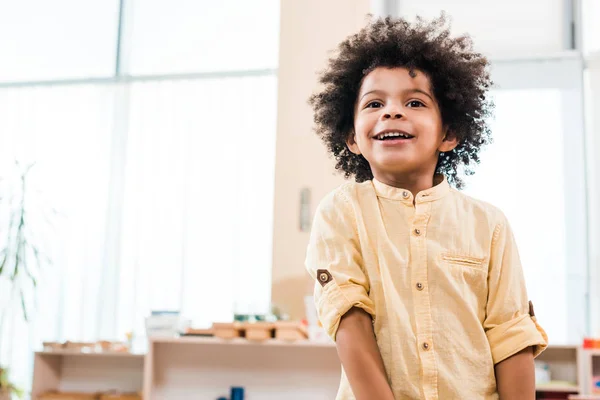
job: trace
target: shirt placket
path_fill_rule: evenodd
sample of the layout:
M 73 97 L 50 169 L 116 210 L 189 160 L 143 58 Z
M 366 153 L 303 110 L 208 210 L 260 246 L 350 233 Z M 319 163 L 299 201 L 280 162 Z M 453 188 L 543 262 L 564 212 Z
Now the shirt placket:
M 413 292 L 417 344 L 421 362 L 422 380 L 424 395 L 427 400 L 438 400 L 437 381 L 437 372 L 435 354 L 435 344 L 433 340 L 433 331 L 429 290 L 427 255 L 427 228 L 431 207 L 431 202 L 421 203 L 417 202 L 415 206 L 415 213 L 411 224 L 410 245 L 412 263 L 411 268 L 411 284 Z

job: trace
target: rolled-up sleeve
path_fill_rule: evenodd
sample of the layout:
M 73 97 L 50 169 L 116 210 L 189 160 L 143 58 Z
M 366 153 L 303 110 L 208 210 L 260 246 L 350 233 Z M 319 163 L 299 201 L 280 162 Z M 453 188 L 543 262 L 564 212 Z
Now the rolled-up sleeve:
M 350 200 L 343 194 L 338 191 L 331 194 L 322 201 L 317 209 L 307 250 L 306 267 L 309 273 L 315 280 L 314 297 L 319 319 L 330 337 L 335 340 L 341 318 L 353 307 L 360 308 L 373 316 L 375 313 L 373 301 L 369 298 L 369 281 L 364 269 L 356 226 L 356 220 Z
M 493 360 L 495 365 L 528 347 L 533 347 L 535 358 L 547 347 L 548 339 L 546 333 L 538 323 L 530 308 L 521 263 L 513 234 L 504 215 L 496 227 L 493 236 L 489 269 L 488 284 L 489 291 L 484 328 L 491 348 Z

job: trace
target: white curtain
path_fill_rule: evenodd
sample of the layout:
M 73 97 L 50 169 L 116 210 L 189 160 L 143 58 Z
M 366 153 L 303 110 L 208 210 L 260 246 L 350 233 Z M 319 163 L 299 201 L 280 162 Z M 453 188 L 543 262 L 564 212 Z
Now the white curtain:
M 537 316 L 554 344 L 575 341 L 585 335 L 585 319 L 581 319 L 577 325 L 569 323 L 568 297 L 578 295 L 568 292 L 568 282 L 572 279 L 567 256 L 566 239 L 567 231 L 565 222 L 568 216 L 565 204 L 565 190 L 564 123 L 561 108 L 563 104 L 563 93 L 558 89 L 499 90 L 493 94 L 496 105 L 495 118 L 491 122 L 494 142 L 480 155 L 482 160 L 474 175 L 468 178 L 466 193 L 500 207 L 509 220 L 517 241 L 527 283 L 529 297 L 534 302 Z
M 122 339 L 131 330 L 139 337 L 144 334 L 144 318 L 152 310 L 178 310 L 196 326 L 206 326 L 215 321 L 230 321 L 234 312 L 265 312 L 269 311 L 276 100 L 276 75 L 265 76 L 164 81 L 141 83 L 32 87 L 0 90 L 0 175 L 13 182 L 17 174 L 13 159 L 24 165 L 34 162 L 30 181 L 34 202 L 58 210 L 50 235 L 42 218 L 28 220 L 40 235 L 54 264 L 43 269 L 36 294 L 37 306 L 32 325 L 22 322 L 19 304 L 13 303 L 1 333 L 0 363 L 11 366 L 15 380 L 27 386 L 31 372 L 31 352 L 43 341 Z M 0 286 L 0 294 L 6 294 L 5 286 Z
M 123 210 L 123 236 L 120 263 L 118 326 L 120 331 L 142 331 L 143 317 L 151 310 L 180 310 L 198 326 L 208 326 L 212 321 L 229 320 L 233 312 L 265 312 L 269 310 L 275 137 L 276 77 L 263 77 L 134 84 L 131 88 L 131 102 Z
M 41 271 L 36 296 L 37 312 L 31 316 L 36 325 L 26 325 L 22 319 L 19 303 L 11 303 L 2 334 L 3 338 L 0 361 L 12 368 L 14 378 L 21 382 L 28 382 L 31 346 L 41 340 L 60 340 L 68 338 L 86 340 L 94 338 L 97 327 L 96 310 L 101 300 L 98 285 L 102 276 L 109 183 L 108 176 L 112 135 L 113 91 L 109 86 L 83 86 L 6 89 L 0 91 L 0 176 L 4 179 L 2 208 L 4 217 L 9 213 L 7 200 L 10 195 L 18 196 L 18 169 L 13 162 L 17 159 L 22 167 L 35 163 L 28 176 L 25 225 L 36 237 L 35 242 L 54 263 Z M 36 211 L 43 208 L 47 214 L 53 207 L 59 212 L 57 216 L 48 215 L 49 222 Z M 6 218 L 2 219 L 2 248 L 6 244 L 7 234 Z M 33 294 L 29 290 L 26 295 L 31 299 Z

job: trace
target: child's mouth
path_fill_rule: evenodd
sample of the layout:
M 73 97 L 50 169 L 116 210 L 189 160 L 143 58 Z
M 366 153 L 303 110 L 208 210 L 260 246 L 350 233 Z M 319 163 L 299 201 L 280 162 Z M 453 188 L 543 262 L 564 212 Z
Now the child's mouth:
M 375 136 L 374 137 L 375 140 L 384 141 L 402 141 L 412 139 L 414 136 L 402 131 L 389 131 L 385 132 L 382 132 Z

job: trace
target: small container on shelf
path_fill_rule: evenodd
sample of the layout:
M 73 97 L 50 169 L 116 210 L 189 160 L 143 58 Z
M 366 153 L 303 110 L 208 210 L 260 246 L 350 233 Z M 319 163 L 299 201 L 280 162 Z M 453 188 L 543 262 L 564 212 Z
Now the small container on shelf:
M 83 352 L 87 353 L 91 352 L 95 352 L 97 347 L 97 343 L 95 342 L 80 342 L 68 341 L 64 343 L 64 349 L 69 350 Z
M 114 352 L 121 353 L 128 352 L 130 349 L 127 343 L 107 341 L 100 341 L 96 343 L 96 348 L 98 352 Z
M 183 334 L 180 336 L 186 336 L 207 337 L 213 337 L 214 335 L 214 330 L 211 328 L 207 329 L 187 328 Z
M 48 392 L 38 396 L 37 400 L 98 400 L 98 394 L 96 393 L 67 392 L 62 392 L 52 391 L 53 392 Z
M 237 322 L 230 323 L 214 323 L 212 329 L 214 333 L 215 337 L 226 339 L 231 339 L 238 338 L 243 336 L 243 332 L 241 324 Z
M 277 339 L 287 341 L 293 341 L 306 340 L 308 337 L 308 331 L 307 327 L 303 322 L 295 321 L 279 321 L 275 323 L 276 332 L 274 337 Z
M 595 394 L 600 394 L 600 376 L 593 376 L 592 379 L 592 393 Z
M 98 400 L 142 400 L 142 398 L 141 394 L 137 393 L 124 393 L 114 392 L 110 392 L 108 393 L 104 393 L 99 396 Z
M 43 347 L 44 351 L 54 351 L 61 350 L 64 348 L 64 344 L 59 342 L 43 342 Z
M 231 393 L 230 400 L 244 400 L 244 388 L 242 387 L 232 387 L 231 389 Z
M 592 349 L 600 349 L 600 339 L 592 338 L 584 338 L 583 341 L 583 348 L 587 350 Z
M 245 332 L 245 337 L 249 340 L 260 341 L 272 339 L 274 334 L 275 324 L 266 322 L 256 322 L 254 323 L 244 323 L 242 326 Z

